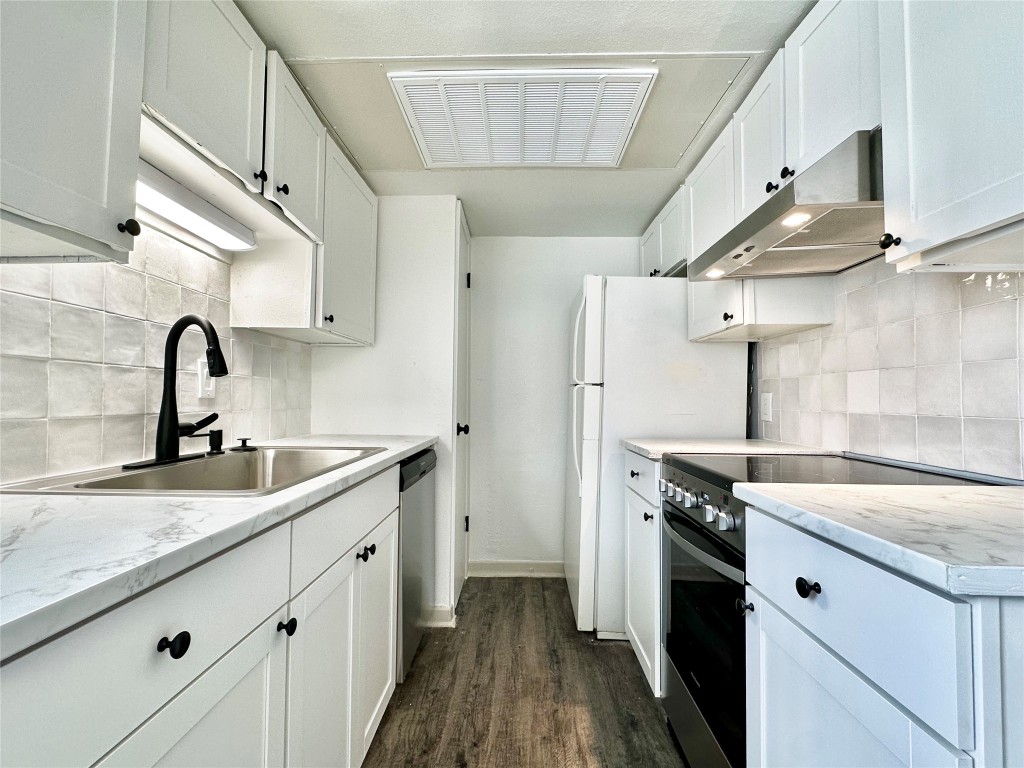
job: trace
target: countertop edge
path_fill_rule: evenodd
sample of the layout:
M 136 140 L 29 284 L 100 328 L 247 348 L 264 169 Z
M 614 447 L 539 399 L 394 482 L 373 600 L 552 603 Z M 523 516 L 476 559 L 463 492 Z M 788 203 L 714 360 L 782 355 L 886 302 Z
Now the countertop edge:
M 186 570 L 250 539 L 267 530 L 396 465 L 404 459 L 437 443 L 438 436 L 385 436 L 392 439 L 415 441 L 399 447 L 392 448 L 272 494 L 253 499 L 266 502 L 267 506 L 214 532 L 191 541 L 80 590 L 60 597 L 33 610 L 5 620 L 0 625 L 0 662 L 7 659 L 87 621 L 131 599 L 135 594 L 161 584 Z M 348 439 L 344 436 L 315 435 L 269 441 L 261 444 L 277 446 L 315 445 L 317 440 Z M 217 503 L 218 499 L 209 497 L 177 497 L 176 501 L 205 502 Z M 161 497 L 137 497 L 164 503 Z M 18 494 L 35 498 L 33 494 Z

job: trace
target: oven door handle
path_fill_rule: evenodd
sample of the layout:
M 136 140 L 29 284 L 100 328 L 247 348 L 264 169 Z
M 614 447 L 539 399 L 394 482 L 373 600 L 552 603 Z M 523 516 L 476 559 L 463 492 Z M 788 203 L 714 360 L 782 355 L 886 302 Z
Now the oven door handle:
M 744 573 L 738 569 L 723 562 L 713 556 L 706 553 L 686 540 L 676 532 L 667 519 L 663 519 L 663 527 L 673 544 L 677 546 L 690 556 L 702 564 L 710 568 L 726 578 L 741 585 L 745 584 Z

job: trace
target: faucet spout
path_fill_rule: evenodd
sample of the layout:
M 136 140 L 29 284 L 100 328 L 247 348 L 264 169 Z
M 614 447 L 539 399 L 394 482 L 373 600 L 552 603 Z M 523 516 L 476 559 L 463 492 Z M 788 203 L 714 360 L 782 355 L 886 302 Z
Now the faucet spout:
M 228 368 L 222 352 L 218 335 L 214 327 L 206 317 L 190 314 L 182 317 L 171 326 L 165 345 L 163 389 L 157 428 L 155 454 L 157 462 L 170 461 L 179 458 L 179 439 L 183 434 L 178 418 L 176 395 L 176 378 L 178 346 L 182 335 L 189 326 L 196 325 L 203 331 L 207 342 L 206 356 L 211 377 L 221 377 L 228 374 Z

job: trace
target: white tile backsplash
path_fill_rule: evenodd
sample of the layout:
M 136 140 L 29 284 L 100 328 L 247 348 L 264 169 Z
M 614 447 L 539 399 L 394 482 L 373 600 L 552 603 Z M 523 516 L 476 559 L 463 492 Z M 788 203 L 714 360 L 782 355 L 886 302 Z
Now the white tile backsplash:
M 1019 273 L 917 273 L 898 275 L 880 259 L 844 273 L 836 283 L 836 322 L 811 334 L 795 334 L 759 343 L 759 392 L 777 391 L 775 422 L 761 422 L 761 435 L 770 439 L 794 440 L 823 447 L 1009 477 L 1024 478 L 1022 419 L 1024 413 L 1024 280 Z
M 198 399 L 196 389 L 196 357 L 206 357 L 204 335 L 191 329 L 182 336 L 177 367 L 179 414 L 184 422 L 217 410 L 221 417 L 212 427 L 224 429 L 225 445 L 247 436 L 258 441 L 310 432 L 311 347 L 295 342 L 229 326 L 230 267 L 148 229 L 138 238 L 128 264 L 4 264 L 0 270 L 0 483 L 129 462 L 152 456 L 162 388 L 164 347 L 170 326 L 183 313 L 205 314 L 217 328 L 231 376 L 217 380 L 215 398 Z M 202 451 L 204 439 L 182 443 L 183 451 Z

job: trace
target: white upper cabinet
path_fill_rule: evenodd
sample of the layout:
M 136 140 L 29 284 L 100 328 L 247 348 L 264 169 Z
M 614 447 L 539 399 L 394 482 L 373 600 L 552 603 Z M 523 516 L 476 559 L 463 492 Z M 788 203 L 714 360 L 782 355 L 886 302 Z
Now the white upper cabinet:
M 879 48 L 878 3 L 866 0 L 819 0 L 787 41 L 784 49 L 785 71 L 785 100 L 786 170 L 800 173 L 855 132 L 874 128 L 882 122 L 879 98 Z M 781 169 L 777 169 L 775 179 L 779 181 Z M 888 142 L 888 136 L 883 133 L 883 141 Z
M 932 3 L 915 1 L 881 3 L 878 10 L 881 54 L 885 214 L 886 232 L 901 241 L 886 251 L 888 261 L 898 261 L 932 247 L 1024 217 L 1024 4 L 1015 2 Z M 1024 268 L 1024 256 L 1017 257 Z
M 329 140 L 326 163 L 323 244 L 318 250 L 318 281 L 319 291 L 315 324 L 328 331 L 365 344 L 373 344 L 374 337 L 377 218 L 377 199 L 339 148 Z
M 679 262 L 685 262 L 684 221 L 686 204 L 685 187 L 681 187 L 657 215 L 641 238 L 641 276 L 657 277 Z
M 733 122 L 735 171 L 736 175 L 735 198 L 736 218 L 739 222 L 756 209 L 789 180 L 782 178 L 781 173 L 784 163 L 785 135 L 783 51 L 779 51 L 735 114 Z
M 827 275 L 756 279 L 731 279 L 688 282 L 688 332 L 691 341 L 755 341 L 831 324 L 835 318 L 833 276 Z
M 134 212 L 139 147 L 146 4 L 132 1 L 42 2 L 7 0 L 0 4 L 0 69 L 4 75 L 0 92 L 0 147 L 0 205 L 5 211 L 52 227 L 51 234 L 68 231 L 70 242 L 95 241 L 99 248 L 85 249 L 116 257 L 115 251 L 126 253 L 133 248 Z M 1 256 L 48 255 L 18 251 L 13 240 L 0 251 Z M 58 248 L 49 255 L 68 254 Z
M 734 137 L 733 122 L 730 122 L 708 150 L 686 180 L 686 186 L 689 191 L 689 210 L 684 222 L 684 230 L 689 239 L 687 250 L 690 260 L 695 259 L 731 229 L 736 222 L 735 200 L 734 149 Z
M 657 217 L 649 226 L 641 238 L 640 246 L 641 252 L 641 276 L 656 277 L 661 271 L 661 228 Z
M 238 176 L 251 191 L 261 192 L 260 173 L 263 167 L 263 135 L 266 47 L 233 3 L 225 0 L 153 0 L 149 4 L 146 39 L 146 54 L 143 99 L 150 111 L 209 158 Z
M 267 58 L 267 96 L 265 128 L 264 166 L 267 176 L 264 186 L 264 196 L 280 205 L 286 215 L 318 243 L 323 241 L 324 227 L 324 176 L 326 165 L 326 130 L 298 83 L 276 51 L 269 51 Z

